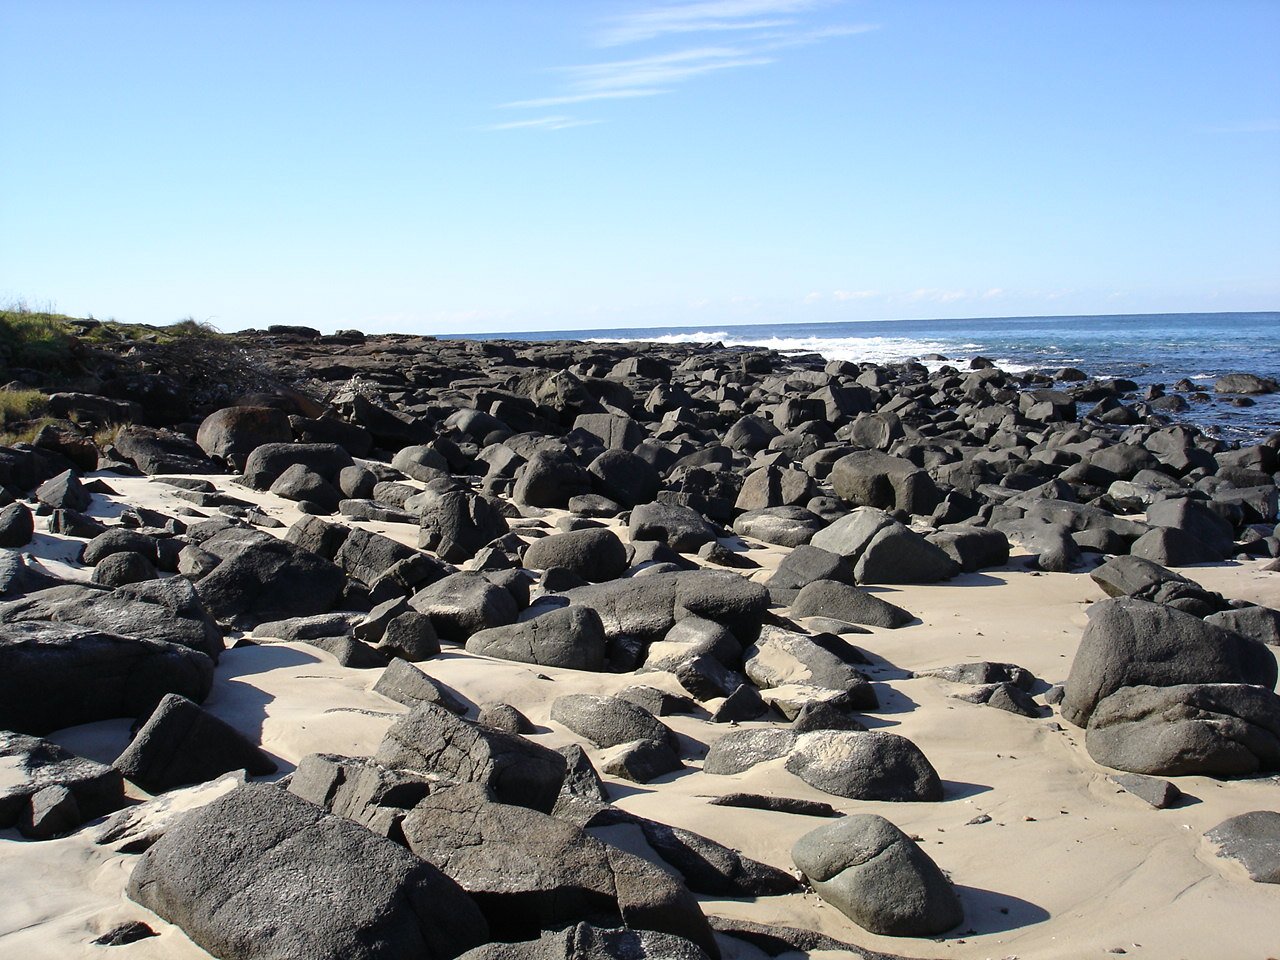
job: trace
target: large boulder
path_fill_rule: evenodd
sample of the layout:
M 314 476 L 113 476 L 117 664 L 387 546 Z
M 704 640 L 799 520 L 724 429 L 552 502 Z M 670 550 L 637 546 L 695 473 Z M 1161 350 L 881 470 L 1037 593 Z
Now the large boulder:
M 293 438 L 288 415 L 283 411 L 270 407 L 234 406 L 215 411 L 202 421 L 196 435 L 196 443 L 206 455 L 232 463 L 237 469 L 242 469 L 247 458 L 257 447 L 270 443 L 290 443 Z
M 817 731 L 799 735 L 787 757 L 786 768 L 812 786 L 827 793 L 852 799 L 915 802 L 941 801 L 943 797 L 942 783 L 932 765 L 913 742 L 901 736 L 880 731 Z
M 607 449 L 593 460 L 587 469 L 595 485 L 601 493 L 625 507 L 631 507 L 651 502 L 655 499 L 660 489 L 661 479 L 654 466 L 636 454 L 621 449 Z
M 402 823 L 403 833 L 412 852 L 438 866 L 472 896 L 484 912 L 496 937 L 512 940 L 533 938 L 541 931 L 584 921 L 668 933 L 694 941 L 712 956 L 719 956 L 715 939 L 694 897 L 678 879 L 642 858 L 590 836 L 579 827 L 531 809 L 490 802 L 475 787 L 465 786 L 434 793 L 417 805 Z
M 211 615 L 221 622 L 233 622 L 251 626 L 260 622 L 323 613 L 333 608 L 346 585 L 346 575 L 332 562 L 286 541 L 265 535 L 260 539 L 243 543 L 197 583 L 196 590 Z M 206 550 L 218 546 L 207 540 L 203 545 Z
M 819 894 L 856 923 L 874 933 L 889 936 L 929 937 L 945 932 L 963 921 L 963 909 L 951 882 L 931 858 L 913 840 L 885 818 L 872 814 L 855 814 L 820 827 L 801 837 L 792 847 L 792 858 Z
M 898 628 L 917 619 L 910 612 L 855 586 L 830 580 L 817 580 L 801 588 L 789 606 L 794 617 L 826 617 L 851 623 L 884 628 Z
M 775 507 L 804 505 L 816 493 L 812 478 L 802 470 L 766 466 L 755 470 L 746 477 L 735 503 L 735 508 L 744 511 L 755 511 Z
M 587 472 L 568 455 L 539 450 L 531 456 L 521 470 L 513 490 L 513 499 L 520 504 L 539 507 L 566 507 L 570 498 L 592 492 L 591 479 Z
M 816 534 L 810 542 L 813 546 L 841 555 L 852 563 L 856 580 L 860 583 L 930 583 L 948 579 L 960 572 L 959 564 L 938 547 L 880 510 L 862 506 Z
M 243 474 L 244 484 L 256 490 L 267 490 L 290 466 L 301 464 L 332 484 L 336 484 L 341 470 L 353 465 L 352 457 L 344 448 L 332 443 L 266 443 L 255 448 L 246 459 Z
M 180 818 L 139 860 L 126 887 L 129 897 L 182 929 L 197 945 L 217 957 L 250 960 L 291 957 L 319 960 L 373 960 L 398 956 L 446 960 L 489 940 L 487 922 L 473 901 L 439 869 L 364 827 L 272 786 L 248 784 Z
M 909 514 L 930 514 L 942 497 L 929 474 L 909 461 L 874 450 L 861 450 L 847 455 L 836 462 L 832 468 L 830 480 L 837 495 L 854 505 L 902 511 Z
M 781 562 L 767 584 L 772 595 L 783 597 L 793 596 L 795 592 L 816 581 L 831 581 L 851 585 L 854 581 L 852 567 L 841 555 L 810 544 L 795 547 Z
M 123 427 L 116 435 L 113 445 L 120 456 L 134 463 L 141 472 L 150 476 L 169 474 L 211 474 L 223 472 L 221 468 L 207 457 L 198 445 L 187 436 L 173 431 L 130 424 Z
M 651 503 L 638 506 L 632 510 L 629 523 L 629 536 L 632 541 L 654 540 L 664 543 L 677 553 L 693 553 L 704 544 L 716 540 L 718 535 L 716 528 L 698 512 L 689 507 L 663 503 Z
M 33 621 L 0 624 L 0 729 L 36 734 L 99 720 L 147 716 L 166 693 L 177 693 L 196 701 L 203 701 L 212 687 L 213 660 L 190 647 L 142 637 L 121 636 L 66 624 Z
M 619 697 L 605 697 L 588 694 L 566 694 L 553 701 L 550 715 L 552 720 L 563 725 L 599 748 L 607 748 L 639 740 L 650 740 L 662 743 L 674 744 L 675 736 L 671 730 L 641 706 Z
M 216 661 L 224 647 L 222 635 L 190 583 L 179 577 L 128 584 L 112 589 L 80 584 L 67 584 L 33 592 L 21 598 L 0 604 L 0 623 L 53 621 L 124 636 L 145 638 L 183 646 L 204 653 Z
M 566 761 L 561 754 L 527 739 L 467 721 L 433 703 L 422 703 L 390 726 L 374 758 L 386 766 L 435 774 L 452 780 L 481 784 L 496 801 L 550 811 L 555 805 L 566 771 Z
M 863 674 L 828 645 L 813 636 L 771 625 L 761 627 L 758 639 L 744 653 L 744 668 L 747 675 L 758 686 L 765 689 L 795 684 L 844 694 L 849 706 L 858 709 L 872 709 L 878 704 L 874 689 Z
M 826 526 L 826 521 L 806 508 L 797 506 L 780 506 L 749 511 L 740 515 L 734 520 L 733 529 L 735 533 L 771 544 L 787 547 L 798 547 L 808 543 L 816 533 Z
M 1262 771 L 1280 769 L 1280 696 L 1261 687 L 1227 683 L 1124 686 L 1099 702 L 1090 717 L 1085 746 L 1097 762 L 1123 771 L 1160 776 L 1199 775 L 1221 776 L 1248 775 Z
M 489 499 L 468 492 L 455 490 L 440 494 L 421 506 L 418 547 L 432 551 L 443 560 L 450 563 L 460 563 L 470 559 L 489 542 L 507 533 L 509 528 L 506 520 Z
M 480 631 L 513 623 L 518 615 L 518 605 L 510 592 L 492 583 L 479 573 L 459 572 L 448 576 L 431 584 L 414 595 L 410 602 L 414 610 L 429 617 L 441 639 L 456 643 L 464 643 L 474 634 Z
M 660 639 L 679 620 L 692 616 L 715 621 L 727 627 L 737 636 L 746 639 L 758 631 L 762 616 L 770 606 L 767 588 L 734 573 L 706 571 L 653 574 L 570 589 L 563 594 L 571 602 L 594 607 L 599 614 L 609 637 L 630 636 L 647 640 Z
M 1070 670 L 1061 710 L 1064 719 L 1084 727 L 1099 702 L 1122 687 L 1140 685 L 1163 686 L 1205 683 L 1257 684 L 1273 690 L 1277 677 L 1276 659 L 1264 645 L 1167 606 L 1122 597 L 1095 603 Z
M 579 670 L 598 671 L 604 668 L 606 649 L 604 629 L 599 616 L 594 609 L 582 606 L 569 606 L 554 610 L 526 621 L 480 631 L 471 635 L 466 642 L 468 652 L 507 660 Z
M 535 570 L 545 570 L 554 567 L 570 570 L 587 582 L 598 583 L 614 579 L 622 575 L 628 567 L 625 547 L 615 533 L 607 529 L 583 529 L 546 537 L 535 541 L 528 547 L 523 558 L 524 567 Z
M 167 694 L 113 765 L 132 782 L 154 794 L 182 785 L 206 782 L 230 771 L 243 769 L 250 775 L 260 776 L 272 773 L 278 768 L 275 761 L 233 727 L 187 699 L 175 694 Z

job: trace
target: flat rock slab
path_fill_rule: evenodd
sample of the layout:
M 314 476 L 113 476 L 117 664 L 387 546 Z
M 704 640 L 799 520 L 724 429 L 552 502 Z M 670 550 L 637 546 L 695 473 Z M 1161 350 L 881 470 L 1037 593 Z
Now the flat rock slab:
M 1266 810 L 1250 812 L 1228 819 L 1205 833 L 1205 838 L 1215 847 L 1218 856 L 1238 861 L 1245 869 L 1252 880 L 1264 883 L 1280 883 L 1280 812 Z
M 0 730 L 0 828 L 12 827 L 22 818 L 36 793 L 51 787 L 64 787 L 74 797 L 81 816 L 91 818 L 113 811 L 123 803 L 123 781 L 119 772 L 106 765 L 80 757 L 49 740 Z
M 147 716 L 166 693 L 176 693 L 198 702 L 203 701 L 211 689 L 214 665 L 209 656 L 187 647 L 156 640 L 121 636 L 64 624 L 34 621 L 0 624 L 0 728 L 37 734 L 98 720 Z
M 130 898 L 180 927 L 198 945 L 217 957 L 244 960 L 293 957 L 315 960 L 374 960 L 397 955 L 446 960 L 489 940 L 487 923 L 474 902 L 439 869 L 363 827 L 271 785 L 248 784 L 179 819 L 139 860 L 126 888 Z

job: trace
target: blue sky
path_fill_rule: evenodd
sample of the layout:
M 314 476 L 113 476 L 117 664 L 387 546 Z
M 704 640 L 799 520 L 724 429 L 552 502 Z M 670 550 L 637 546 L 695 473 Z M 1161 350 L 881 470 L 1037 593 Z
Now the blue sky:
M 0 299 L 158 325 L 190 315 L 228 330 L 277 322 L 428 333 L 873 319 L 1278 309 L 1280 301 L 1280 2 L 803 0 L 323 2 L 5 0 L 0 6 Z

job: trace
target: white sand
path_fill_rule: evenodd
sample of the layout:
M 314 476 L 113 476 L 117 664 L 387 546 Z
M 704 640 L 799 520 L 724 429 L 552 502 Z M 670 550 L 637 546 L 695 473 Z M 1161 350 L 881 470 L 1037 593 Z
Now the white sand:
M 1083 731 L 1052 719 L 1032 720 L 949 698 L 964 687 L 929 678 L 901 679 L 907 671 L 978 659 L 1015 662 L 1050 682 L 1064 681 L 1083 628 L 1087 604 L 1104 596 L 1086 575 L 1030 574 L 1016 556 L 1008 568 L 959 578 L 948 584 L 876 591 L 919 616 L 922 623 L 850 639 L 873 656 L 883 710 L 869 716 L 870 725 L 907 736 L 923 750 L 944 780 L 946 800 L 932 805 L 850 801 L 820 793 L 772 762 L 732 777 L 703 774 L 696 759 L 682 772 L 644 786 L 608 779 L 619 807 L 701 833 L 790 871 L 789 845 L 824 819 L 709 805 L 705 797 L 741 790 L 825 801 L 846 812 L 878 812 L 923 841 L 924 848 L 957 883 L 967 916 L 960 934 L 934 940 L 879 937 L 864 931 L 811 892 L 745 902 L 703 899 L 707 913 L 814 929 L 873 949 L 920 958 L 1106 958 L 1114 948 L 1155 960 L 1259 960 L 1280 953 L 1280 886 L 1249 883 L 1238 870 L 1206 854 L 1201 834 L 1227 817 L 1254 809 L 1280 809 L 1280 777 L 1225 782 L 1193 776 L 1175 780 L 1194 802 L 1162 812 L 1117 789 L 1083 749 Z M 92 845 L 88 829 L 63 840 L 28 844 L 13 831 L 0 831 L 0 959 L 102 957 L 87 941 L 125 919 L 142 918 L 163 935 L 118 950 L 121 957 L 204 957 L 179 931 L 125 899 L 123 889 L 133 860 Z M 379 672 L 342 669 L 329 655 L 304 644 L 277 644 L 227 651 L 206 706 L 279 757 L 282 775 L 310 751 L 370 755 L 401 706 L 370 692 Z M 522 710 L 540 729 L 535 739 L 555 747 L 577 738 L 548 719 L 553 698 L 571 692 L 609 693 L 634 682 L 681 690 L 670 674 L 608 675 L 535 667 L 451 651 L 420 666 L 473 702 L 503 700 Z M 1182 571 L 1211 590 L 1280 608 L 1280 576 L 1251 561 Z M 52 738 L 85 755 L 109 762 L 128 740 L 128 721 L 110 721 L 60 732 Z M 154 482 L 111 477 L 123 500 L 170 513 L 181 503 Z M 694 755 L 728 729 L 694 717 L 665 717 Z M 221 486 L 289 524 L 299 516 L 291 504 L 217 480 Z M 414 544 L 417 529 L 406 525 L 361 523 L 362 527 Z M 69 559 L 64 538 L 41 536 L 40 555 Z M 766 564 L 761 580 L 786 551 L 766 547 L 749 553 Z M 108 498 L 95 498 L 95 513 L 110 514 Z M 965 825 L 981 813 L 993 819 L 983 825 Z

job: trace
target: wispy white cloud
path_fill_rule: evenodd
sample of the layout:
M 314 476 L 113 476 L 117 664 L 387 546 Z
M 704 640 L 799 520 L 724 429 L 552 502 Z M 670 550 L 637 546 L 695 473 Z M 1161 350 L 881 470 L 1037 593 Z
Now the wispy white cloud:
M 535 130 L 552 131 L 596 124 L 603 121 L 592 119 L 581 119 L 568 116 L 546 116 L 532 119 L 494 124 L 485 126 L 480 129 L 493 131 L 510 130 Z
M 703 76 L 740 69 L 765 67 L 777 61 L 777 52 L 867 32 L 877 27 L 865 24 L 832 24 L 814 27 L 803 18 L 817 8 L 830 6 L 842 0 L 697 0 L 693 2 L 654 4 L 609 20 L 599 39 L 601 45 L 610 47 L 701 34 L 706 38 L 702 45 L 641 56 L 558 68 L 554 71 L 562 78 L 561 90 L 538 97 L 515 100 L 501 105 L 509 109 L 542 109 L 599 102 L 647 98 L 674 92 L 679 85 Z M 551 130 L 584 125 L 595 121 L 561 117 L 493 124 L 483 129 L 497 130 L 537 128 Z M 735 42 L 728 45 L 716 43 L 731 32 Z
M 584 93 L 607 91 L 614 92 L 629 91 L 679 83 L 704 74 L 727 69 L 766 65 L 772 62 L 772 58 L 753 55 L 749 51 L 734 47 L 701 47 L 640 58 L 583 65 L 563 68 L 575 90 Z
M 845 301 L 859 300 L 872 298 L 878 295 L 876 291 L 870 290 L 851 291 L 847 290 L 835 290 L 832 295 L 835 300 L 844 302 Z
M 666 3 L 635 11 L 610 20 L 598 39 L 602 46 L 612 46 L 648 41 L 675 34 L 757 30 L 788 26 L 795 23 L 794 16 L 820 5 L 822 0 L 701 0 L 693 3 Z
M 510 102 L 502 105 L 505 108 L 541 108 L 610 99 L 625 99 L 658 95 L 670 92 L 670 90 L 653 88 L 635 88 L 637 89 L 604 90 Z
M 823 299 L 823 294 L 816 291 L 808 294 L 803 298 L 803 302 L 807 304 L 819 302 Z

